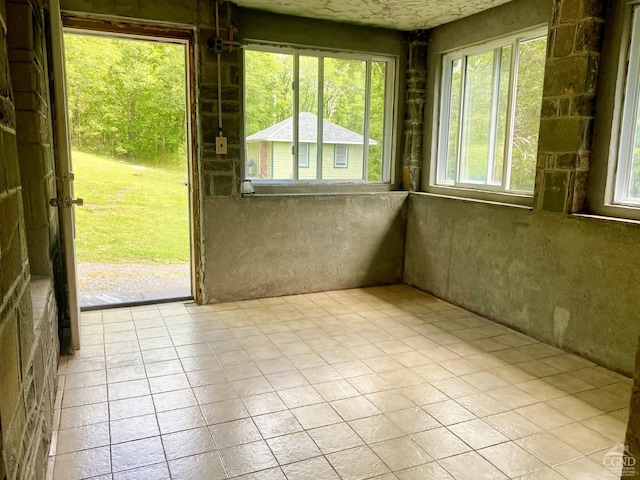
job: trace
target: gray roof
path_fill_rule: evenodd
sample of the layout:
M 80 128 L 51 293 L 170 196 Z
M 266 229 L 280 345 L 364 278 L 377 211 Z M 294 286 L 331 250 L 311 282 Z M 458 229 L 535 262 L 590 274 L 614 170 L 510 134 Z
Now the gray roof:
M 247 142 L 269 141 L 276 142 L 287 142 L 291 143 L 293 138 L 293 116 L 247 137 Z M 364 136 L 359 134 L 331 122 L 325 119 L 323 122 L 323 139 L 325 144 L 363 144 Z M 303 143 L 315 143 L 317 136 L 317 128 L 318 120 L 315 114 L 307 112 L 299 112 L 299 141 Z M 377 144 L 376 140 L 370 139 L 368 144 L 373 145 Z

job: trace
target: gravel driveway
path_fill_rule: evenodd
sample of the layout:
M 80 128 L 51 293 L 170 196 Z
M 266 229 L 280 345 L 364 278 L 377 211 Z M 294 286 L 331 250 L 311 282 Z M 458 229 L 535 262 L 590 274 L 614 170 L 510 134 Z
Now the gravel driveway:
M 167 265 L 114 263 L 78 263 L 78 290 L 81 306 L 87 306 L 102 303 L 125 303 L 153 299 L 190 296 L 190 264 Z M 99 303 L 96 299 L 103 299 Z

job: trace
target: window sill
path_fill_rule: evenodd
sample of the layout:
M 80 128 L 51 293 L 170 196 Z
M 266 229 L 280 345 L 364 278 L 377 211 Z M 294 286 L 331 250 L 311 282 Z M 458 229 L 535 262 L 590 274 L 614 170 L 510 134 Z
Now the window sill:
M 457 187 L 452 187 L 440 185 L 430 185 L 425 193 L 431 194 L 442 197 L 504 205 L 533 208 L 533 194 L 523 194 L 481 190 Z
M 266 184 L 253 182 L 253 186 L 256 195 L 304 194 L 343 193 L 347 194 L 358 193 L 372 193 L 396 191 L 399 190 L 399 186 L 394 184 L 343 183 L 327 184 Z
M 435 198 L 447 199 L 451 200 L 458 201 L 473 203 L 477 203 L 491 205 L 495 205 L 505 207 L 522 209 L 532 211 L 534 207 L 525 205 L 520 205 L 512 203 L 488 200 L 451 195 L 427 192 L 410 192 L 410 195 L 421 196 Z
M 640 219 L 623 218 L 621 217 L 604 215 L 593 213 L 575 213 L 568 216 L 574 218 L 586 219 L 593 220 L 601 222 L 612 223 L 631 226 L 640 227 Z

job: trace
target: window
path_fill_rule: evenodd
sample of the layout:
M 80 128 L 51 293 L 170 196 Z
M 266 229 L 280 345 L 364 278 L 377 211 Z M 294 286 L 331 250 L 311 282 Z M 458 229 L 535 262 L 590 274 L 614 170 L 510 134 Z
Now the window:
M 334 152 L 334 168 L 348 168 L 348 145 L 335 145 Z
M 640 206 L 640 120 L 639 116 L 640 80 L 640 12 L 637 4 L 633 9 L 631 29 L 631 39 L 628 52 L 628 69 L 627 73 L 618 158 L 613 195 L 614 204 L 633 206 Z
M 536 31 L 444 55 L 439 142 L 436 183 L 440 185 L 486 190 L 531 194 L 534 187 L 539 125 L 546 52 L 546 30 Z
M 395 58 L 366 54 L 334 52 L 256 45 L 244 48 L 245 128 L 245 174 L 255 182 L 276 183 L 301 182 L 309 183 L 362 182 L 390 182 L 395 68 Z
M 309 166 L 309 149 L 310 145 L 307 143 L 300 143 L 299 146 L 298 163 L 299 167 L 304 168 L 308 168 Z

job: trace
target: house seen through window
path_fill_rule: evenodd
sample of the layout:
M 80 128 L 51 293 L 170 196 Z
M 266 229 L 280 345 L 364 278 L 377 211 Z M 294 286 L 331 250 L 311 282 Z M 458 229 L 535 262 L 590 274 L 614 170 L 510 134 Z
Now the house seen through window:
M 501 40 L 488 45 L 473 47 L 444 55 L 440 130 L 437 171 L 437 184 L 487 190 L 532 193 L 534 186 L 546 48 L 546 29 Z
M 394 68 L 394 59 L 361 54 L 320 52 L 295 49 L 254 46 L 245 48 L 245 173 L 247 177 L 257 181 L 272 182 L 338 182 L 343 181 L 390 182 L 390 170 Z

